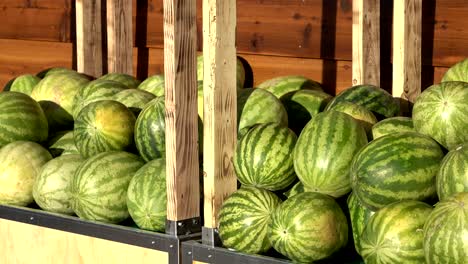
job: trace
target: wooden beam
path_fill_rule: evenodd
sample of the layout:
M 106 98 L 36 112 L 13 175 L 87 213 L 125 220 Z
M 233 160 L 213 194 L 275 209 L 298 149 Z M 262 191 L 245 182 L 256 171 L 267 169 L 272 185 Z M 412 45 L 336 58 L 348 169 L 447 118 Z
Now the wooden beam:
M 124 0 L 107 0 L 106 4 L 107 12 L 107 31 L 108 53 L 108 71 L 113 72 L 124 73 L 132 75 L 133 71 L 132 68 L 132 61 L 133 57 L 132 50 L 133 45 L 132 34 L 133 36 L 132 27 L 132 1 Z
M 204 228 L 217 228 L 218 224 L 217 216 L 225 199 L 237 189 L 236 180 L 232 160 L 236 145 L 237 133 L 236 54 L 235 40 L 236 36 L 236 0 L 203 0 L 203 20 L 204 88 L 204 152 Z
M 101 77 L 103 68 L 102 59 L 103 52 L 102 49 L 102 42 L 101 7 L 101 0 L 76 0 L 76 34 L 77 56 L 77 71 L 96 77 Z
M 179 1 L 175 0 L 164 0 L 164 61 L 165 83 L 166 127 L 166 160 L 167 194 L 167 217 L 169 223 L 200 217 L 199 207 L 200 203 L 198 145 L 198 128 L 196 60 L 197 29 L 196 20 L 196 0 Z M 173 230 L 166 229 L 167 233 L 174 234 Z
M 353 16 L 352 35 L 353 45 L 352 58 L 353 62 L 352 71 L 353 71 L 352 80 L 353 85 L 364 84 L 370 84 L 380 86 L 380 0 L 353 0 Z

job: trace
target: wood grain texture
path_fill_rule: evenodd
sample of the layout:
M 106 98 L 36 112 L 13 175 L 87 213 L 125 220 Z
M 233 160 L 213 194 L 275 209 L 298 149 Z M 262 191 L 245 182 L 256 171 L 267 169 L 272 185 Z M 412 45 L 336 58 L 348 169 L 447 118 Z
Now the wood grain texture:
M 203 0 L 203 44 L 204 66 L 203 88 L 204 98 L 204 152 L 203 166 L 204 174 L 204 226 L 210 228 L 218 228 L 217 216 L 225 199 L 237 189 L 237 180 L 232 162 L 237 140 L 237 119 L 236 54 L 235 42 L 236 30 L 236 0 Z
M 199 190 L 198 130 L 196 64 L 196 0 L 183 1 L 173 0 L 164 0 L 164 56 L 166 123 L 166 168 L 167 190 L 167 220 L 178 221 L 200 216 L 199 200 L 200 188 Z
M 109 264 L 154 263 L 169 263 L 169 257 L 167 252 L 159 251 L 115 242 L 66 232 L 2 219 L 0 219 L 0 235 L 4 240 L 0 245 L 0 263 L 10 264 L 17 263 L 78 264 L 94 263 Z
M 103 73 L 103 63 L 102 59 L 103 53 L 101 14 L 101 0 L 76 0 L 76 39 L 77 53 L 77 70 L 91 76 L 100 77 Z
M 108 72 L 113 72 L 124 73 L 132 75 L 133 71 L 132 66 L 132 61 L 133 57 L 132 50 L 133 45 L 132 22 L 132 2 L 128 0 L 107 0 L 106 4 L 107 12 L 107 32 L 108 54 Z

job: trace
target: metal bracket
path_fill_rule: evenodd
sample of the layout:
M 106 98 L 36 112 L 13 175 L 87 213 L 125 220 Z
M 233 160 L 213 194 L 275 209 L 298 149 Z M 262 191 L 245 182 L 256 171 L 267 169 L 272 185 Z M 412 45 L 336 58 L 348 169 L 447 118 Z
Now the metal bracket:
M 219 232 L 217 228 L 210 228 L 202 227 L 202 243 L 205 245 L 213 247 L 219 247 L 223 245 L 219 236 Z
M 183 236 L 192 234 L 196 233 L 200 233 L 201 229 L 201 224 L 200 217 L 196 217 L 196 218 L 187 219 L 178 221 L 167 220 L 166 223 L 166 234 L 168 234 L 174 236 Z

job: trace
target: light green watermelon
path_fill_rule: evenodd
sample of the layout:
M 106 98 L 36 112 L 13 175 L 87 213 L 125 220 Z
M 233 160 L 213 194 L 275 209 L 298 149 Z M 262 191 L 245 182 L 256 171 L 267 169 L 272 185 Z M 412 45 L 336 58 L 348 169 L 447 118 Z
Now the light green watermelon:
M 446 154 L 441 163 L 440 168 L 437 174 L 436 179 L 436 188 L 439 199 L 443 200 L 459 192 L 468 192 L 468 142 L 455 148 Z
M 372 138 L 372 126 L 377 123 L 377 119 L 373 113 L 363 106 L 353 103 L 347 101 L 343 101 L 336 104 L 331 110 L 341 112 L 349 115 L 357 120 L 365 130 L 368 138 Z
M 351 192 L 347 199 L 347 203 L 350 215 L 351 225 L 355 248 L 358 254 L 361 254 L 361 241 L 362 233 L 367 224 L 371 217 L 374 213 L 376 212 L 364 206 L 353 192 Z
M 446 73 L 444 75 L 441 81 L 443 82 L 456 81 L 468 82 L 468 58 L 465 58 L 465 59 L 457 63 L 448 69 Z
M 309 89 L 319 91 L 323 90 L 321 84 L 313 80 L 307 78 L 303 76 L 294 75 L 290 75 L 286 76 L 275 77 L 262 82 L 256 87 L 259 88 L 264 89 L 270 92 L 274 95 L 279 99 L 286 94 L 292 92 L 297 91 L 303 89 Z
M 140 81 L 133 76 L 123 73 L 109 73 L 97 78 L 100 80 L 111 80 L 119 82 L 123 84 L 129 88 L 136 88 L 140 85 L 141 81 Z
M 63 132 L 57 134 L 48 141 L 48 148 L 52 155 L 55 157 L 62 155 L 75 154 L 80 154 L 75 144 L 73 136 L 73 131 L 61 131 Z
M 36 76 L 42 79 L 47 76 L 58 73 L 68 73 L 79 74 L 79 73 L 72 69 L 71 69 L 64 67 L 52 67 L 43 70 L 36 74 Z
M 32 91 L 37 84 L 38 84 L 41 79 L 38 77 L 34 75 L 30 74 L 25 74 L 16 77 L 11 85 L 10 89 L 8 90 L 13 91 L 20 92 L 29 95 L 31 95 Z
M 148 103 L 153 99 L 156 98 L 154 97 L 156 96 L 149 92 L 143 90 L 137 89 L 128 89 L 121 91 L 112 96 L 110 99 L 113 100 L 117 101 L 123 104 L 133 112 L 134 112 L 136 116 L 145 106 Z
M 138 87 L 138 89 L 139 89 L 149 92 L 153 94 L 157 97 L 164 96 L 165 92 L 165 83 L 164 74 L 156 74 L 158 75 L 154 75 L 150 76 L 141 83 Z
M 380 137 L 385 135 L 390 134 L 401 132 L 415 132 L 412 118 L 408 117 L 403 117 L 400 116 L 396 117 L 387 118 L 383 120 L 378 122 L 372 126 L 372 134 L 374 140 Z

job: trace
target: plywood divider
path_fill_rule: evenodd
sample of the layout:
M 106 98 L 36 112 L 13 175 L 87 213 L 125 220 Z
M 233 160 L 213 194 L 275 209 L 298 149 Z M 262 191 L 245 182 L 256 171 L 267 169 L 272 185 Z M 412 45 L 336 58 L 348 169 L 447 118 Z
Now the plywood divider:
M 133 34 L 132 27 L 132 1 L 126 0 L 107 0 L 106 4 L 107 12 L 107 31 L 108 53 L 108 71 L 112 73 L 113 72 L 124 73 L 132 75 L 133 71 L 132 64 L 133 56 L 132 52 L 133 44 L 132 38 Z

